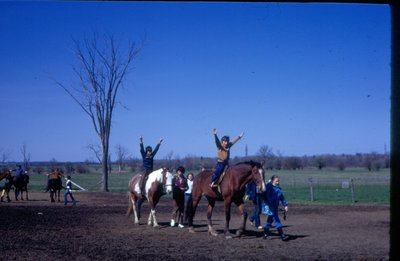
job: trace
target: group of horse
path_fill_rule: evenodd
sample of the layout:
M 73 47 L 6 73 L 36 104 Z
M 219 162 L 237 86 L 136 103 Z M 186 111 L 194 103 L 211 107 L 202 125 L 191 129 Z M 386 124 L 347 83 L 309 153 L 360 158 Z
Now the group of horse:
M 7 170 L 0 171 L 0 184 L 1 196 L 0 201 L 4 202 L 4 196 L 9 203 L 11 201 L 9 193 L 13 188 L 15 192 L 15 199 L 16 201 L 20 200 L 24 200 L 23 192 L 25 192 L 25 200 L 29 200 L 28 197 L 28 193 L 29 175 L 24 174 L 19 177 L 15 176 L 12 176 L 11 171 Z M 48 190 L 49 188 L 51 202 L 55 202 L 55 195 L 59 203 L 61 200 L 61 190 L 63 187 L 61 178 L 50 177 L 49 178 Z
M 225 210 L 225 224 L 224 235 L 228 238 L 234 237 L 229 233 L 229 224 L 231 217 L 231 206 L 233 202 L 238 207 L 241 217 L 241 224 L 235 236 L 241 236 L 246 228 L 247 214 L 244 208 L 245 185 L 250 182 L 254 182 L 260 191 L 265 191 L 264 170 L 263 162 L 259 163 L 250 161 L 239 163 L 235 165 L 228 167 L 218 181 L 218 188 L 209 187 L 213 170 L 202 170 L 193 180 L 191 213 L 188 213 L 188 220 L 189 232 L 194 233 L 195 231 L 193 221 L 197 207 L 203 195 L 208 201 L 207 213 L 208 227 L 208 233 L 213 236 L 219 235 L 214 228 L 212 222 L 212 213 L 217 201 L 223 201 Z M 156 218 L 156 206 L 162 196 L 167 193 L 171 193 L 172 189 L 172 181 L 173 175 L 167 168 L 162 168 L 150 173 L 145 186 L 145 196 L 149 204 L 150 212 L 148 219 L 148 225 L 157 227 L 158 225 Z M 139 224 L 141 214 L 140 211 L 144 198 L 138 193 L 140 174 L 132 177 L 129 183 L 129 204 L 127 213 L 128 217 L 133 213 L 134 215 L 134 223 Z
M 0 181 L 5 181 L 3 183 L 1 195 L 1 202 L 5 201 L 4 200 L 4 196 L 6 196 L 7 201 L 10 202 L 10 198 L 9 194 L 11 189 L 14 188 L 15 194 L 15 199 L 17 202 L 20 198 L 20 200 L 24 200 L 23 193 L 24 192 L 26 192 L 25 199 L 28 200 L 28 191 L 27 186 L 29 182 L 29 175 L 25 174 L 22 174 L 22 175 L 18 177 L 16 176 L 12 176 L 11 171 L 7 170 L 0 172 Z

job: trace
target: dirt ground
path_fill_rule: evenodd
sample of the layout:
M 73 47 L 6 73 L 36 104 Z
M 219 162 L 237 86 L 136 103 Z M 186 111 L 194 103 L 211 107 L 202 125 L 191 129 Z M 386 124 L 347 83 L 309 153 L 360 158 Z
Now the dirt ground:
M 207 234 L 206 199 L 202 200 L 195 217 L 196 233 L 188 233 L 188 228 L 169 227 L 172 207 L 170 199 L 164 196 L 157 207 L 157 219 L 161 226 L 157 228 L 147 226 L 148 205 L 143 203 L 141 225 L 135 226 L 132 220 L 127 218 L 126 214 L 128 198 L 124 193 L 82 193 L 74 193 L 78 201 L 76 206 L 65 206 L 61 203 L 51 203 L 47 193 L 31 193 L 29 201 L 0 202 L 0 231 L 2 238 L 0 246 L 0 260 L 184 260 L 389 260 L 389 207 L 372 205 L 350 206 L 290 205 L 287 220 L 283 222 L 285 232 L 291 236 L 291 241 L 283 242 L 276 236 L 271 240 L 263 240 L 261 231 L 253 227 L 247 221 L 247 230 L 244 236 L 227 240 L 222 234 L 216 237 Z M 222 202 L 218 202 L 213 215 L 214 226 L 220 234 L 224 227 L 224 214 Z M 239 223 L 238 211 L 233 205 L 231 225 L 231 232 L 235 233 Z M 252 204 L 248 201 L 246 205 L 249 213 L 252 209 Z M 264 215 L 261 222 L 265 222 Z

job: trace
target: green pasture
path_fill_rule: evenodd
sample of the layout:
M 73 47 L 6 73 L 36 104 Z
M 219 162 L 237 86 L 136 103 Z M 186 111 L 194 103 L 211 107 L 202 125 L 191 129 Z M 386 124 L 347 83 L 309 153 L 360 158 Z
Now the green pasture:
M 348 185 L 351 178 L 353 180 L 354 198 L 356 203 L 365 203 L 390 204 L 390 172 L 387 168 L 379 171 L 370 171 L 360 168 L 358 169 L 347 169 L 343 171 L 339 171 L 335 169 L 326 169 L 320 170 L 314 169 L 292 170 L 281 170 L 267 171 L 265 176 L 267 180 L 271 175 L 278 175 L 280 178 L 280 184 L 288 202 L 293 203 L 341 204 L 352 204 L 352 199 L 351 190 Z M 102 179 L 102 174 L 94 172 L 87 174 L 71 174 L 72 180 L 89 191 L 100 191 Z M 109 192 L 127 192 L 128 183 L 130 178 L 137 173 L 126 172 L 121 173 L 113 173 L 109 174 Z M 47 179 L 47 175 L 35 174 L 30 174 L 29 191 L 42 191 L 46 185 Z M 310 183 L 311 181 L 314 197 L 314 201 L 311 203 Z M 198 174 L 197 170 L 192 173 Z

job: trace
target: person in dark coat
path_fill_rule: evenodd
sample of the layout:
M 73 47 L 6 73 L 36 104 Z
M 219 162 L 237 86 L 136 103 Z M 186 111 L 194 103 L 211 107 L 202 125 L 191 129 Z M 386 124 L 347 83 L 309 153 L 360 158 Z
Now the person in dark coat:
M 178 223 L 178 227 L 182 228 L 184 227 L 183 222 L 185 192 L 188 188 L 187 180 L 185 176 L 184 175 L 185 169 L 181 166 L 177 168 L 176 174 L 173 178 L 172 183 L 172 189 L 173 207 L 172 216 L 170 226 L 171 224 L 171 227 L 175 226 L 175 223 Z

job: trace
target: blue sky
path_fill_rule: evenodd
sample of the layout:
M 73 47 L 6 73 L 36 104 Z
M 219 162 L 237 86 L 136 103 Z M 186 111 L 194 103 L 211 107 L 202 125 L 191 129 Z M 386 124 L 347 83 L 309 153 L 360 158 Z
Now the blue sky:
M 157 158 L 164 158 L 171 150 L 175 156 L 184 157 L 188 155 L 213 157 L 217 154 L 211 130 L 216 126 L 219 134 L 234 137 L 244 131 L 244 137 L 232 150 L 232 156 L 243 156 L 247 144 L 249 155 L 255 155 L 261 145 L 267 145 L 285 155 L 311 155 L 329 153 L 383 152 L 385 144 L 389 147 L 390 109 L 390 9 L 385 5 L 240 3 L 212 3 L 48 2 L 0 2 L 0 94 L 0 116 L 3 126 L 0 130 L 0 151 L 11 151 L 11 160 L 21 161 L 20 147 L 25 143 L 33 161 L 44 161 L 54 159 L 61 161 L 79 161 L 95 158 L 85 146 L 98 142 L 95 132 L 88 118 L 78 106 L 54 81 L 59 81 L 68 86 L 76 86 L 77 80 L 71 68 L 77 62 L 72 52 L 73 45 L 72 38 L 81 39 L 93 32 L 113 34 L 123 42 L 139 41 L 146 36 L 146 43 L 138 56 L 119 96 L 122 105 L 115 109 L 111 138 L 111 153 L 115 155 L 115 145 L 122 144 L 135 157 L 139 157 L 138 136 L 143 135 L 145 145 L 155 145 L 162 136 L 165 140 Z

